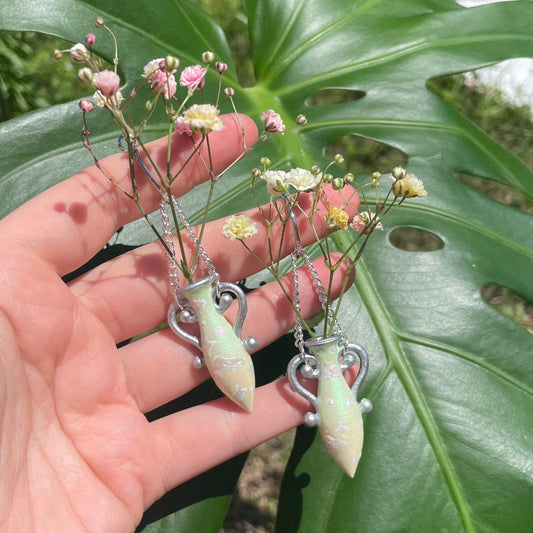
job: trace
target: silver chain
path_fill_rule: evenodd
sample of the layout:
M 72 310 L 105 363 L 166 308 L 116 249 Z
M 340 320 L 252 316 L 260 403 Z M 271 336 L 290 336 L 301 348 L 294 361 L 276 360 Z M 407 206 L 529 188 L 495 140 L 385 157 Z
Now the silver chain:
M 294 329 L 295 345 L 299 351 L 302 361 L 306 362 L 306 354 L 304 346 L 304 339 L 302 323 L 298 315 L 301 311 L 299 288 L 298 269 L 297 261 L 299 256 L 297 249 L 290 255 L 292 272 L 294 293 L 294 304 L 297 312 L 295 315 L 295 324 Z
M 176 302 L 178 302 L 177 293 L 179 287 L 178 268 L 176 263 L 174 245 L 171 226 L 167 211 L 166 205 L 167 203 L 163 195 L 161 196 L 160 203 L 160 211 L 163 233 L 165 243 L 172 255 L 167 252 L 166 254 L 169 277 L 169 289 Z
M 214 282 L 218 285 L 219 279 L 219 275 L 216 270 L 214 266 L 194 232 L 185 215 L 176 197 L 172 196 L 172 199 L 174 206 L 179 218 L 198 252 L 205 264 L 209 272 L 210 277 L 212 277 Z
M 326 325 L 333 324 L 333 333 L 341 338 L 341 344 L 347 345 L 347 339 L 334 315 L 333 307 L 327 305 L 327 293 L 323 286 L 316 270 L 306 250 L 302 246 L 296 218 L 292 209 L 288 196 L 284 193 L 283 198 L 289 210 L 290 218 L 294 228 L 296 243 L 295 249 L 291 255 L 291 262 L 293 277 L 293 284 L 295 292 L 295 305 L 298 312 L 296 316 L 294 332 L 295 338 L 295 344 L 305 362 L 306 357 L 303 338 L 303 330 L 301 320 L 298 315 L 300 312 L 300 303 L 298 277 L 297 260 L 299 257 L 303 258 L 309 272 L 311 276 L 314 289 L 320 300 L 322 308 L 326 314 Z
M 313 285 L 321 303 L 323 309 L 327 314 L 327 320 L 328 324 L 333 323 L 333 333 L 343 338 L 344 340 L 345 336 L 338 322 L 334 317 L 334 312 L 332 307 L 327 305 L 327 294 L 323 286 L 316 270 L 310 258 L 305 249 L 300 248 L 299 254 L 304 258 L 307 267 L 312 279 Z
M 163 232 L 165 242 L 172 255 L 171 257 L 167 250 L 167 264 L 169 276 L 169 285 L 170 291 L 179 306 L 179 300 L 177 296 L 177 291 L 179 288 L 178 267 L 176 261 L 174 243 L 172 230 L 167 210 L 168 199 L 162 194 L 160 201 L 160 212 Z M 172 200 L 177 216 L 182 224 L 207 268 L 210 276 L 214 281 L 218 293 L 219 275 L 214 266 L 194 232 L 179 203 L 176 197 L 172 196 Z M 180 231 L 177 227 L 175 231 Z

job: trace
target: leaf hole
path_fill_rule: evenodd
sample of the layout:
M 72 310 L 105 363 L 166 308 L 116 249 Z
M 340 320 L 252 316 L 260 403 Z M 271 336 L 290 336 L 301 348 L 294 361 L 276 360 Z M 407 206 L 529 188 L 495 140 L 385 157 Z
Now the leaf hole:
M 517 324 L 528 331 L 529 333 L 533 334 L 533 304 L 527 301 L 507 288 L 496 284 L 488 284 L 481 288 L 481 296 L 486 303 Z
M 314 93 L 307 98 L 305 103 L 309 106 L 326 106 L 338 104 L 355 101 L 364 98 L 366 92 L 358 90 L 338 89 L 323 89 Z
M 496 181 L 478 176 L 464 173 L 455 173 L 454 176 L 457 181 L 492 199 L 497 201 L 505 205 L 533 215 L 533 201 L 523 194 L 519 189 L 506 185 L 500 183 Z
M 432 232 L 417 227 L 407 226 L 399 227 L 392 230 L 389 236 L 389 240 L 393 246 L 399 249 L 407 251 L 428 252 L 439 250 L 444 247 L 444 242 L 439 236 Z
M 355 175 L 369 175 L 375 171 L 379 171 L 383 173 L 390 173 L 393 168 L 397 166 L 401 166 L 406 167 L 408 159 L 404 153 L 397 149 L 383 143 L 363 137 L 355 135 L 346 135 L 338 139 L 326 147 L 325 152 L 329 158 L 333 158 L 335 154 L 339 153 L 343 155 L 345 161 L 342 166 L 345 171 L 351 172 Z

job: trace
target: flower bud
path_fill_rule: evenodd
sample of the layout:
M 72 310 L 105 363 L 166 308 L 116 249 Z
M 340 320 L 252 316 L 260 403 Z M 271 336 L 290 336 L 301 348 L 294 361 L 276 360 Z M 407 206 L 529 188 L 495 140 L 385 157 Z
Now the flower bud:
M 87 113 L 92 111 L 94 109 L 94 105 L 89 99 L 85 98 L 79 102 L 79 106 L 82 111 Z
M 58 49 L 54 49 L 53 54 L 55 59 L 61 59 L 62 55 L 62 52 Z
M 258 179 L 261 177 L 262 173 L 263 172 L 259 169 L 255 168 L 252 171 L 252 178 L 254 179 Z
M 215 57 L 214 53 L 210 51 L 207 51 L 202 54 L 202 59 L 203 63 L 207 64 L 211 64 L 214 61 Z
M 381 178 L 381 173 L 377 171 L 376 171 L 372 173 L 371 178 L 371 187 L 373 188 L 377 188 L 379 185 Z
M 296 124 L 299 126 L 306 126 L 308 121 L 307 120 L 306 116 L 302 114 L 301 114 L 297 116 L 296 120 Z
M 344 163 L 344 158 L 342 154 L 336 154 L 334 157 L 334 162 L 338 165 L 342 165 L 340 164 Z
M 179 59 L 171 55 L 167 55 L 165 59 L 165 64 L 167 71 L 171 72 L 177 70 L 179 66 L 180 63 Z
M 353 174 L 354 173 L 347 173 L 343 178 L 345 183 L 350 184 L 354 182 L 355 178 Z
M 97 17 L 95 21 L 95 25 L 97 28 L 101 28 L 104 24 L 104 21 L 102 17 L 100 16 L 98 17 Z
M 87 33 L 85 37 L 85 44 L 90 47 L 93 46 L 96 42 L 96 37 L 94 34 L 90 33 Z
M 404 168 L 400 166 L 398 166 L 392 169 L 392 175 L 396 180 L 400 180 L 406 177 L 406 172 Z
M 153 105 L 151 100 L 147 100 L 145 103 L 145 107 L 146 111 L 151 112 L 153 108 Z
M 85 45 L 81 43 L 77 43 L 72 47 L 70 49 L 70 56 L 72 60 L 77 63 L 82 63 L 86 61 L 89 57 L 89 53 Z
M 226 87 L 223 92 L 225 97 L 227 97 L 229 98 L 234 96 L 235 92 L 233 88 L 231 87 Z
M 322 178 L 325 183 L 332 183 L 334 178 L 333 179 L 333 175 L 329 173 L 324 173 Z
M 332 185 L 334 190 L 341 190 L 344 186 L 345 183 L 344 182 L 343 178 L 341 178 L 337 177 L 332 180 Z
M 84 67 L 78 71 L 78 77 L 83 83 L 88 84 L 92 83 L 93 81 L 93 76 L 94 78 L 93 72 L 90 68 L 86 67 Z
M 310 171 L 313 175 L 317 175 L 320 174 L 321 170 L 320 169 L 317 165 L 315 165 L 311 167 Z
M 263 157 L 260 159 L 260 163 L 263 167 L 268 168 L 271 166 L 271 160 L 267 157 Z
M 215 67 L 217 71 L 219 74 L 223 74 L 227 71 L 228 67 L 229 66 L 225 63 L 221 62 L 216 62 Z

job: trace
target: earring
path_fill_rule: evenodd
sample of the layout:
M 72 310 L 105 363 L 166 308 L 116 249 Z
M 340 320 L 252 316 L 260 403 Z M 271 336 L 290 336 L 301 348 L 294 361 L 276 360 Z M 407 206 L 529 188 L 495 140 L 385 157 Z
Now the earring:
M 246 298 L 242 289 L 235 284 L 227 282 L 221 282 L 218 273 L 194 232 L 177 199 L 171 194 L 169 198 L 147 168 L 139 155 L 134 141 L 130 141 L 130 151 L 161 196 L 159 205 L 166 253 L 169 282 L 169 288 L 174 300 L 168 308 L 167 318 L 170 329 L 201 352 L 194 357 L 193 366 L 198 369 L 205 365 L 218 388 L 229 398 L 248 412 L 252 410 L 255 387 L 255 377 L 253 364 L 249 352 L 258 348 L 258 340 L 251 336 L 241 340 L 241 331 L 247 312 Z M 175 251 L 172 230 L 167 210 L 168 204 L 181 223 L 192 242 L 197 253 L 204 263 L 209 273 L 207 277 L 183 286 L 179 285 L 178 268 L 178 261 Z M 235 299 L 239 307 L 234 326 L 230 325 L 223 315 Z M 181 324 L 197 324 L 200 334 L 196 336 L 183 328 Z M 118 142 L 120 150 L 126 151 L 123 135 Z
M 326 306 L 327 294 L 306 250 L 302 247 L 294 215 L 291 210 L 290 215 L 296 234 L 296 248 L 290 256 L 296 314 L 294 333 L 296 346 L 300 352 L 290 360 L 287 369 L 288 380 L 294 390 L 311 403 L 315 411 L 307 412 L 303 421 L 308 427 L 318 426 L 321 437 L 328 452 L 348 476 L 353 477 L 361 456 L 364 436 L 362 414 L 372 410 L 371 401 L 365 398 L 358 402 L 357 393 L 368 371 L 368 354 L 362 346 L 348 342 L 330 307 Z M 298 262 L 302 258 L 310 274 L 316 292 L 326 313 L 325 321 L 333 325 L 333 336 L 304 340 L 300 308 Z M 359 372 L 351 388 L 342 374 L 357 362 L 359 363 Z M 311 392 L 300 382 L 299 375 L 304 378 L 318 380 L 317 395 Z
M 194 357 L 193 364 L 196 369 L 206 366 L 211 376 L 218 387 L 225 395 L 247 411 L 252 410 L 255 387 L 255 378 L 253 365 L 249 352 L 258 347 L 258 339 L 250 336 L 241 340 L 241 331 L 247 312 L 246 298 L 241 288 L 233 283 L 221 282 L 214 266 L 191 227 L 177 199 L 172 195 L 172 207 L 207 268 L 209 276 L 184 286 L 179 285 L 178 272 L 171 228 L 167 210 L 168 202 L 162 194 L 160 204 L 160 211 L 165 242 L 168 248 L 167 259 L 170 291 L 174 298 L 168 310 L 167 318 L 170 329 L 177 335 L 197 348 L 202 353 Z M 234 326 L 230 325 L 223 315 L 235 299 L 240 306 Z M 200 335 L 196 336 L 185 329 L 182 325 L 194 323 L 198 325 Z

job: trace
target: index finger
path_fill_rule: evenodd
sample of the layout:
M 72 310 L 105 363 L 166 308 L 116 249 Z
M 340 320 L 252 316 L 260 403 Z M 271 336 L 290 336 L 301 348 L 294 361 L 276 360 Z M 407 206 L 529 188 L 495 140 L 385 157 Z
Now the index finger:
M 141 216 L 136 204 L 116 187 L 94 164 L 75 175 L 40 194 L 0 221 L 0 231 L 2 236 L 29 248 L 46 261 L 61 275 L 74 271 L 97 253 L 108 241 L 117 229 Z M 246 115 L 222 115 L 223 129 L 209 134 L 209 146 L 215 172 L 220 172 L 235 160 L 243 152 L 243 127 L 245 144 L 249 147 L 257 138 L 257 129 L 254 122 Z M 177 197 L 182 195 L 210 177 L 203 161 L 208 160 L 206 142 L 200 148 L 200 154 L 191 155 L 195 150 L 189 137 L 175 134 L 172 139 L 172 149 L 173 157 L 171 167 L 175 172 L 191 157 L 185 169 L 175 183 L 172 190 Z M 128 155 L 120 153 L 105 158 L 99 163 L 120 187 L 131 190 Z M 147 213 L 157 208 L 160 196 L 138 165 L 136 175 L 142 205 Z M 147 150 L 160 169 L 166 169 L 167 137 L 146 144 Z

